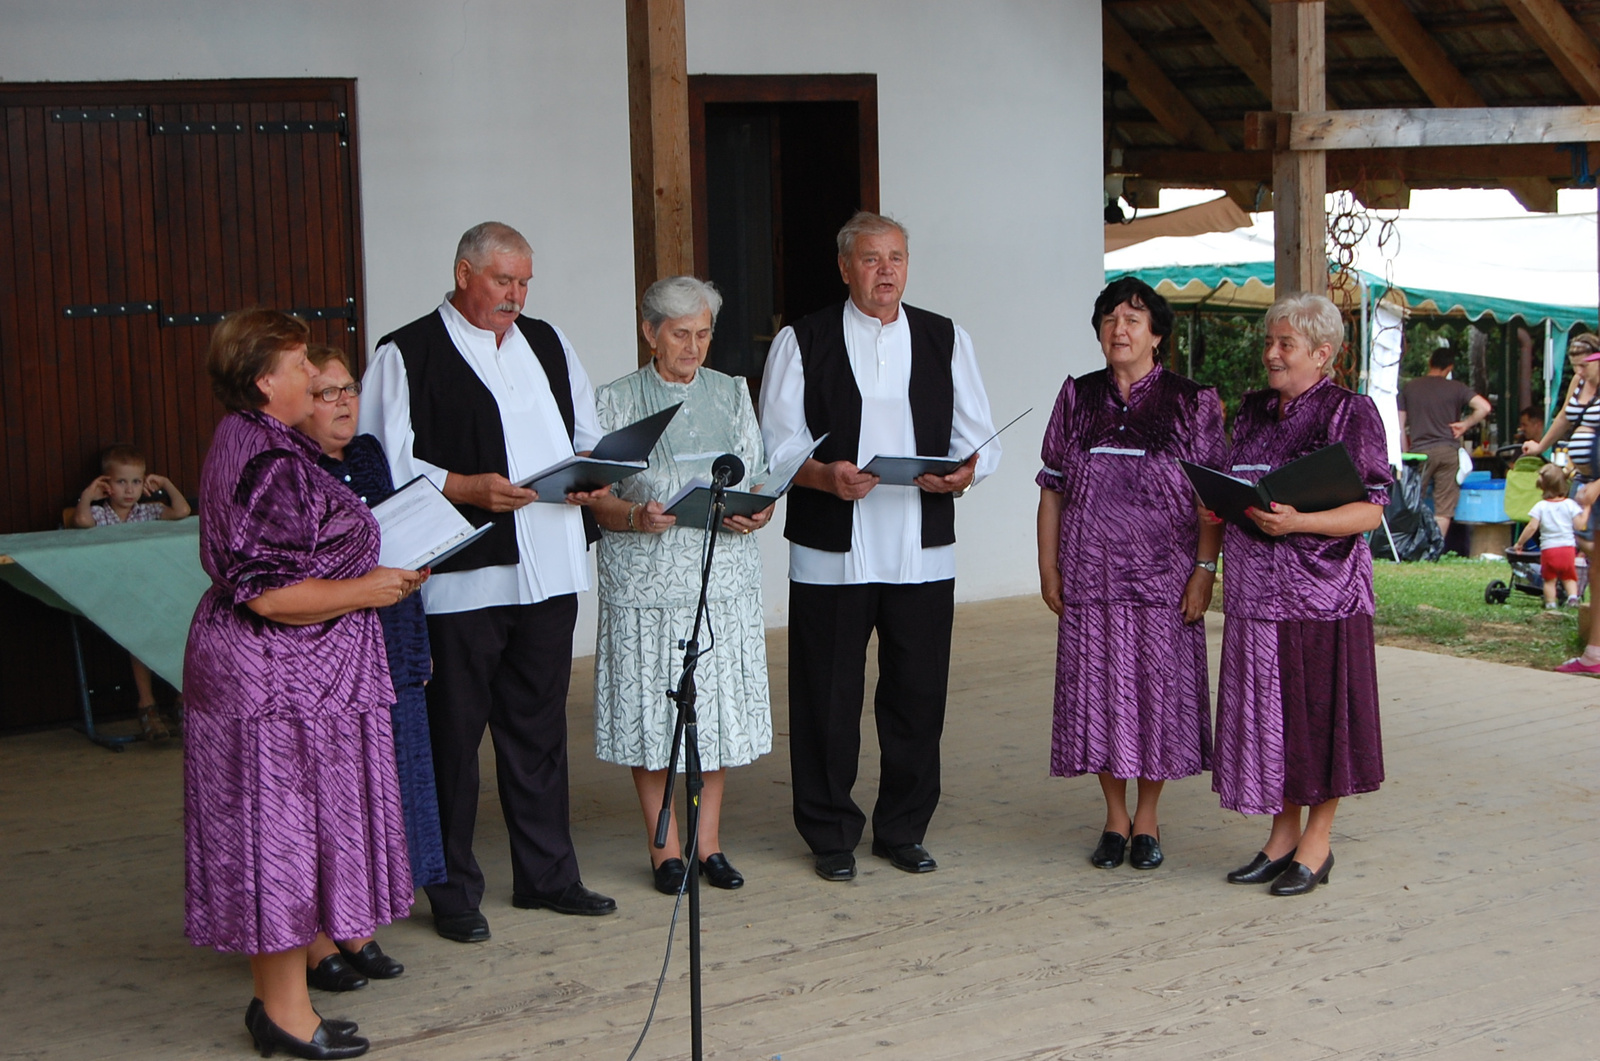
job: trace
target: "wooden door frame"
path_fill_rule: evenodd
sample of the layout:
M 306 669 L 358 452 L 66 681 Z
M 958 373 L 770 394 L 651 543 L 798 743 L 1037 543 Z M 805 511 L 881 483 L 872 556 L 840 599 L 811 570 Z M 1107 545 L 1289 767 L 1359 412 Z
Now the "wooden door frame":
M 879 208 L 879 171 L 877 83 L 876 74 L 760 75 L 697 74 L 688 76 L 689 124 L 695 274 L 703 279 L 710 275 L 706 156 L 706 104 L 735 103 L 855 102 L 858 109 L 858 148 L 861 174 L 860 199 L 862 209 L 876 212 Z

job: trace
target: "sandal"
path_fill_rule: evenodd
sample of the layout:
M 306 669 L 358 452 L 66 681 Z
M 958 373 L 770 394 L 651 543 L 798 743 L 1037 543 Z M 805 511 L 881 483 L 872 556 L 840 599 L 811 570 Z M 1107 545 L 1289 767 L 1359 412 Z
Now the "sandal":
M 161 718 L 158 707 L 154 704 L 139 709 L 138 716 L 143 738 L 152 743 L 162 743 L 169 739 L 170 733 L 166 725 Z

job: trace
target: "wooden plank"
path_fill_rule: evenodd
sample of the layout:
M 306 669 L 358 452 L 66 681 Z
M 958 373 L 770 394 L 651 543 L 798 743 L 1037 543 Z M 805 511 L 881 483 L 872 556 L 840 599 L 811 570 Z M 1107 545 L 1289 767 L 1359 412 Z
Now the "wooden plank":
M 1243 71 L 1268 99 L 1272 94 L 1271 55 L 1271 28 L 1248 0 L 1190 0 L 1188 8 L 1211 35 L 1225 58 Z
M 1165 130 L 1180 142 L 1211 151 L 1226 151 L 1232 148 L 1214 129 L 1119 22 L 1108 11 L 1102 19 L 1104 66 L 1126 78 L 1129 92 L 1135 96 Z
M 1483 107 L 1420 109 L 1405 108 L 1334 111 L 1311 110 L 1289 116 L 1289 147 L 1294 150 L 1341 150 L 1359 148 L 1432 147 L 1513 144 L 1547 144 L 1600 141 L 1600 106 L 1574 106 L 1566 107 Z
M 1314 150 L 1275 150 L 1273 156 L 1273 205 L 1275 225 L 1275 271 L 1279 296 L 1295 291 L 1326 295 L 1327 279 L 1325 198 L 1326 174 L 1324 154 Z M 1273 42 L 1272 100 L 1275 110 L 1282 112 L 1322 111 L 1325 106 L 1325 44 L 1323 35 L 1324 3 L 1275 4 L 1271 9 Z
M 695 263 L 684 0 L 627 0 L 626 12 L 631 155 L 632 159 L 636 295 L 635 306 L 649 285 L 666 276 L 693 273 Z M 650 354 L 641 336 L 638 348 L 639 364 L 646 363 Z
M 1539 177 L 1549 179 L 1571 179 L 1571 156 L 1552 145 L 1475 145 L 1446 147 L 1351 149 L 1326 153 L 1329 189 L 1348 187 L 1364 171 L 1375 176 L 1404 178 L 1414 187 L 1493 185 L 1505 177 Z M 1216 153 L 1175 149 L 1125 149 L 1115 172 L 1160 181 L 1170 186 L 1214 187 L 1224 180 L 1271 180 L 1271 149 Z M 1592 165 L 1600 164 L 1600 153 L 1594 153 Z
M 1600 48 L 1558 0 L 1504 0 L 1505 7 L 1510 10 L 1524 30 L 1544 50 L 1570 87 L 1588 104 L 1600 104 Z

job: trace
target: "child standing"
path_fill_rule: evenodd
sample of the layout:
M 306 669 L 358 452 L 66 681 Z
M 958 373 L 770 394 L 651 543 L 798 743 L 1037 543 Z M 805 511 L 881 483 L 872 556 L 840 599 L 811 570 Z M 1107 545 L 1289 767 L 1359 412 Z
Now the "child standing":
M 161 520 L 179 520 L 189 516 L 191 510 L 187 500 L 167 477 L 146 473 L 147 463 L 140 450 L 128 445 L 117 445 L 106 450 L 101 459 L 102 474 L 80 493 L 72 523 L 79 528 Z M 168 740 L 170 733 L 158 710 L 154 695 L 150 669 L 130 653 L 130 658 L 138 700 L 139 723 L 145 739 L 157 743 Z M 142 501 L 143 496 L 164 494 L 165 501 Z
M 1530 508 L 1529 522 L 1517 539 L 1515 548 L 1520 549 L 1537 530 L 1540 538 L 1541 571 L 1545 609 L 1556 609 L 1556 586 L 1558 579 L 1564 588 L 1568 605 L 1577 607 L 1576 541 L 1574 531 L 1574 519 L 1583 511 L 1578 503 L 1566 496 L 1567 486 L 1564 471 L 1553 464 L 1545 464 L 1537 478 L 1544 499 Z

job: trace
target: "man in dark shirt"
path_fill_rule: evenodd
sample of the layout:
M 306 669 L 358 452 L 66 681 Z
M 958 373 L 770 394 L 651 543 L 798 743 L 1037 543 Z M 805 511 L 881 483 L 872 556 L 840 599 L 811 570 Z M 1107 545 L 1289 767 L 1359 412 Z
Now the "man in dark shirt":
M 1459 465 L 1460 441 L 1466 432 L 1486 418 L 1492 410 L 1491 404 L 1465 384 L 1450 378 L 1455 358 L 1454 350 L 1447 346 L 1433 352 L 1427 375 L 1412 380 L 1405 385 L 1398 398 L 1399 423 L 1407 452 L 1424 453 L 1428 457 L 1422 471 L 1424 496 L 1431 484 L 1434 501 L 1434 516 L 1442 534 L 1448 532 L 1460 492 L 1456 477 Z M 1460 415 L 1465 407 L 1471 407 L 1465 418 Z

